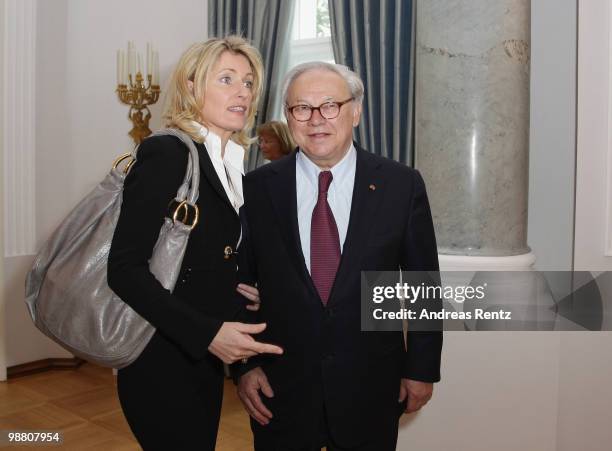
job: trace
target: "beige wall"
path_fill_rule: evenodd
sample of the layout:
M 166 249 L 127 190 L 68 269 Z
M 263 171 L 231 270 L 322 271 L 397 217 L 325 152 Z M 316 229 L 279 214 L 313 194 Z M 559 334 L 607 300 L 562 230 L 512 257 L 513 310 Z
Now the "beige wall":
M 3 267 L 4 257 L 4 248 L 3 244 L 4 238 L 3 221 L 0 221 L 0 381 L 6 380 L 6 348 L 5 339 L 6 335 L 5 316 L 4 285 L 4 271 Z M 4 71 L 4 47 L 5 11 L 5 0 L 0 0 L 0 38 L 0 132 L 0 137 L 4 136 L 3 130 L 4 122 L 4 81 L 3 77 Z M 0 181 L 3 181 L 3 140 L 0 138 Z M 4 196 L 3 187 L 3 183 L 0 183 L 0 212 L 3 212 L 3 200 Z
M 555 451 L 559 370 L 559 335 L 554 333 L 449 332 L 445 334 L 442 374 L 442 382 L 435 385 L 433 399 L 420 413 L 402 417 L 397 450 L 442 451 Z
M 612 375 L 612 333 L 578 333 L 563 334 L 561 342 L 561 356 L 559 368 L 559 408 L 557 430 L 557 451 L 609 451 L 612 441 L 612 416 L 610 411 L 612 404 L 612 390 L 610 382 Z
M 578 75 L 578 107 L 575 238 L 574 248 L 575 270 L 599 270 L 612 271 L 612 255 L 607 255 L 606 231 L 612 232 L 612 223 L 607 216 L 612 213 L 606 209 L 612 199 L 612 178 L 611 115 L 610 104 L 612 81 L 612 72 L 610 68 L 610 54 L 611 6 L 608 0 L 579 0 Z M 559 374 L 559 410 L 557 432 L 559 451 L 595 451 L 610 449 L 612 441 L 612 416 L 609 409 L 612 404 L 612 332 L 600 333 L 570 333 L 562 335 Z M 612 287 L 607 287 L 607 299 L 612 298 Z
M 612 155 L 610 119 L 611 119 L 610 103 L 612 76 L 609 66 L 612 47 L 610 43 L 610 2 L 606 0 L 579 1 L 578 114 L 577 146 L 575 242 L 574 248 L 576 269 L 610 270 L 612 266 L 612 243 L 606 243 L 606 230 L 612 236 L 612 211 L 606 212 L 608 205 L 612 206 Z

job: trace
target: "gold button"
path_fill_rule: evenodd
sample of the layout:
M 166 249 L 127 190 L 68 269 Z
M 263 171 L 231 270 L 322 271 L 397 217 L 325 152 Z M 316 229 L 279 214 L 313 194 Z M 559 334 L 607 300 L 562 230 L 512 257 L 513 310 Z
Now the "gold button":
M 228 260 L 232 254 L 233 252 L 233 250 L 231 246 L 225 246 L 224 251 L 224 259 Z

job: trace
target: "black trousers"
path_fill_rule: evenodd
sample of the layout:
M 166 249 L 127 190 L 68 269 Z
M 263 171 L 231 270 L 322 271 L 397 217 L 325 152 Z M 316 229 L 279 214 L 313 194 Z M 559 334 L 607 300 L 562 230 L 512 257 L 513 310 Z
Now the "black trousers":
M 343 447 L 336 443 L 331 433 L 322 396 L 321 397 L 321 407 L 316 418 L 313 419 L 314 426 L 311 430 L 315 431 L 309 439 L 297 441 L 295 439 L 284 434 L 282 430 L 270 430 L 251 419 L 251 426 L 254 436 L 254 445 L 255 451 L 320 451 L 324 446 L 329 451 L 396 451 L 399 422 L 399 418 L 406 405 L 406 400 L 398 405 L 398 415 L 392 415 L 383 422 L 383 426 L 370 434 L 366 440 L 359 444 L 349 447 Z M 352 407 L 347 405 L 347 409 Z
M 280 443 L 273 438 L 269 437 L 255 436 L 255 451 L 320 451 L 324 446 L 329 451 L 395 451 L 397 443 L 397 435 L 398 425 L 396 424 L 394 428 L 391 425 L 390 433 L 379 437 L 374 437 L 366 442 L 349 448 L 343 447 L 338 447 L 330 438 L 322 443 L 314 439 L 312 444 L 296 444 Z
M 223 364 L 215 357 L 211 355 L 201 361 L 196 362 L 191 360 L 177 347 L 156 331 L 151 341 L 137 360 L 131 365 L 118 371 L 118 393 L 123 412 L 134 435 L 144 450 L 214 450 L 216 441 L 223 394 Z

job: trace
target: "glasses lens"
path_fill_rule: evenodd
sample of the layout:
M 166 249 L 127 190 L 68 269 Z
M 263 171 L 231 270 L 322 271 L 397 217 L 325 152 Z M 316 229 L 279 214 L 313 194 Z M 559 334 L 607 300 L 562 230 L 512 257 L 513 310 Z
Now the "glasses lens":
M 329 102 L 322 105 L 321 104 L 320 111 L 322 116 L 327 119 L 332 119 L 338 116 L 340 110 L 340 106 L 335 102 Z
M 296 120 L 303 121 L 307 120 L 310 118 L 312 110 L 310 106 L 304 105 L 300 105 L 293 107 L 292 112 L 292 113 Z

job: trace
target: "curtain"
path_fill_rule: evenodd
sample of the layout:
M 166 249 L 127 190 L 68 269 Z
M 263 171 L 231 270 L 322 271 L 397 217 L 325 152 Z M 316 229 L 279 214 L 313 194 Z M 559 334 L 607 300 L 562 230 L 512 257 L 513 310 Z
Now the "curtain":
M 247 39 L 260 50 L 263 59 L 265 74 L 265 78 L 256 121 L 256 126 L 261 124 L 272 118 L 274 113 L 272 109 L 275 103 L 276 96 L 280 95 L 280 88 L 281 78 L 287 66 L 290 25 L 294 9 L 295 0 L 208 0 L 208 28 L 210 37 L 216 36 L 221 37 L 231 34 L 239 34 Z M 252 145 L 248 153 L 248 160 L 244 166 L 247 171 L 255 168 L 262 164 L 264 160 L 256 145 Z
M 413 55 L 414 30 L 413 21 L 413 0 L 329 0 L 331 33 L 334 55 L 336 62 L 347 66 L 360 75 L 364 83 L 365 89 L 362 118 L 355 132 L 355 140 L 363 147 L 373 153 L 381 155 L 409 165 L 413 165 L 413 88 L 414 84 Z

